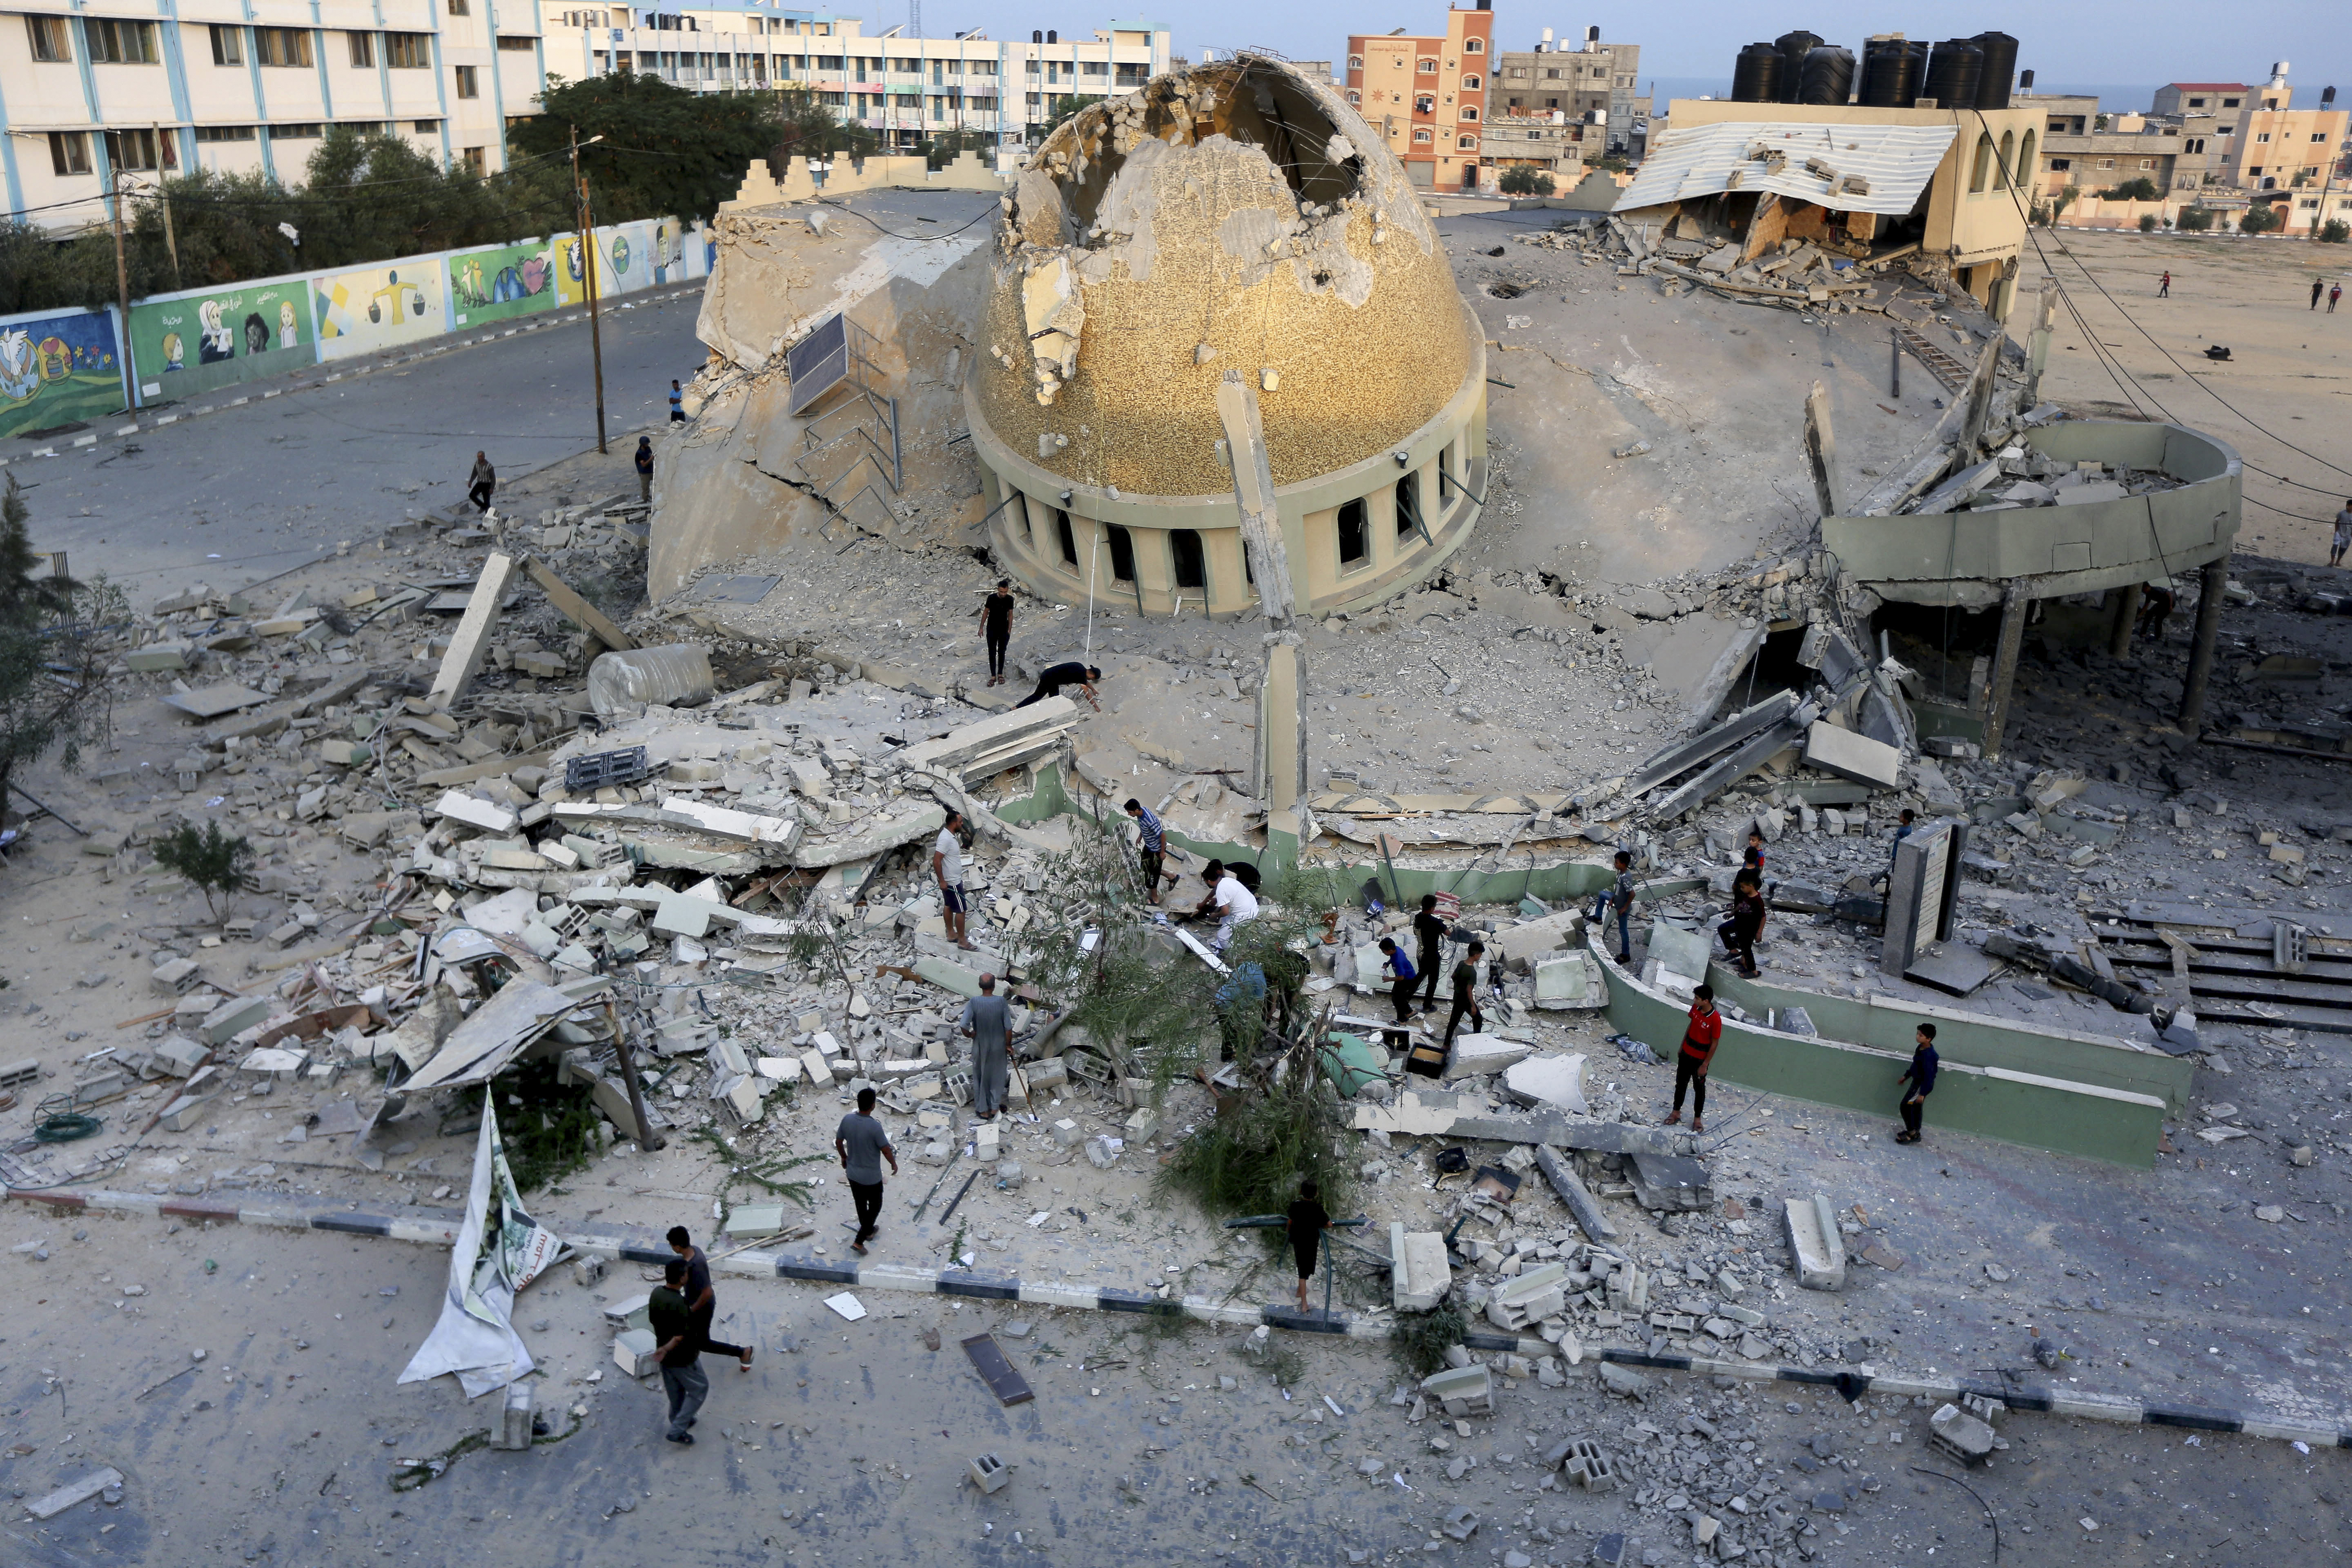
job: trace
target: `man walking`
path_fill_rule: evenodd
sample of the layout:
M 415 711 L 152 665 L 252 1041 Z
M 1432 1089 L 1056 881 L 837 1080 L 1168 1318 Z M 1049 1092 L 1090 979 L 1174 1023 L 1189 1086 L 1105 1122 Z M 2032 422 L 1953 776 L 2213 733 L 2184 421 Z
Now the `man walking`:
M 1475 941 L 1468 945 L 1465 958 L 1455 965 L 1452 973 L 1452 1007 L 1445 1029 L 1444 1045 L 1449 1051 L 1457 1026 L 1465 1015 L 1470 1018 L 1474 1032 L 1483 1032 L 1483 1014 L 1475 1000 L 1475 986 L 1479 963 L 1486 951 L 1482 942 Z
M 986 596 L 977 614 L 982 622 L 990 671 L 987 686 L 992 687 L 1005 683 L 1004 667 L 1015 603 L 1009 579 L 999 579 L 993 591 Z
M 1147 902 L 1157 907 L 1160 899 L 1162 883 L 1173 884 L 1179 878 L 1164 873 L 1165 829 L 1160 819 L 1137 798 L 1130 797 L 1124 805 L 1124 812 L 1139 826 L 1139 864 Z
M 1619 937 L 1617 961 L 1621 964 L 1631 964 L 1629 925 L 1634 897 L 1634 885 L 1631 871 L 1632 858 L 1629 851 L 1618 850 L 1613 857 L 1615 874 L 1613 883 L 1602 890 L 1596 902 L 1592 920 L 1605 927 L 1609 912 L 1614 910 Z
M 2335 313 L 2343 293 L 2342 286 L 2340 282 L 2331 286 L 2328 294 L 2328 305 L 2327 313 Z
M 1718 934 L 1742 977 L 1754 979 L 1759 973 L 1752 949 L 1764 925 L 1766 906 L 1759 881 L 1753 872 L 1744 871 L 1735 879 L 1730 917 L 1718 926 Z
M 496 487 L 497 478 L 495 470 L 484 452 L 478 450 L 469 478 L 468 498 L 480 512 L 487 512 Z
M 1449 933 L 1448 923 L 1436 913 L 1437 895 L 1432 893 L 1422 896 L 1419 910 L 1413 918 L 1412 928 L 1418 939 L 1420 968 L 1425 979 L 1423 1005 L 1424 1008 L 1435 1005 L 1444 943 Z
M 2161 275 L 2158 298 L 2168 298 L 2171 278 L 2168 268 Z
M 844 1117 L 837 1128 L 835 1146 L 851 1190 L 857 1225 L 851 1249 L 861 1257 L 867 1253 L 866 1244 L 877 1231 L 885 1191 L 882 1163 L 887 1158 L 892 1176 L 898 1173 L 895 1151 L 882 1124 L 872 1113 L 877 1097 L 870 1086 L 858 1091 L 856 1111 Z
M 1666 1121 L 1667 1125 L 1678 1125 L 1686 1088 L 1693 1092 L 1692 1132 L 1698 1135 L 1704 1132 L 1703 1118 L 1708 1068 L 1720 1038 L 1722 1019 L 1715 1006 L 1711 986 L 1701 984 L 1696 987 L 1685 1034 L 1678 1054 L 1673 1110 Z
M 984 973 L 980 978 L 981 995 L 968 1000 L 961 1017 L 961 1032 L 973 1040 L 972 1073 L 975 1112 L 982 1121 L 993 1120 L 1005 1103 L 1009 1077 L 1009 1016 L 1007 1001 L 994 994 L 995 975 Z
M 634 458 L 635 469 L 639 479 L 641 502 L 649 505 L 651 483 L 654 470 L 654 456 L 649 436 L 641 436 Z
M 2326 285 L 2324 280 L 2316 278 L 2313 280 L 2309 309 L 2315 310 L 2323 295 Z
M 1916 1144 L 1922 1141 L 1921 1129 L 1925 1098 L 1932 1091 L 1940 1060 L 1933 1044 L 1937 1031 L 1932 1024 L 1919 1025 L 1915 1038 L 1915 1054 L 1911 1063 L 1900 1076 L 1897 1082 L 1906 1082 L 1911 1086 L 1899 1105 L 1905 1130 L 1895 1134 L 1895 1142 Z
M 1311 1177 L 1301 1180 L 1298 1197 L 1288 1208 L 1286 1215 L 1286 1235 L 1293 1249 L 1297 1276 L 1297 1302 L 1300 1312 L 1308 1311 L 1307 1287 L 1317 1264 L 1324 1231 L 1329 1227 L 1330 1218 L 1319 1201 L 1318 1183 Z
M 685 423 L 686 419 L 682 406 L 682 391 L 679 381 L 673 379 L 668 396 L 670 423 Z
M 950 811 L 935 842 L 930 862 L 942 899 L 943 918 L 948 936 L 962 950 L 977 951 L 966 935 L 967 918 L 964 875 L 960 832 L 964 819 L 960 812 Z
M 674 1258 L 665 1264 L 665 1284 L 648 1295 L 648 1321 L 656 1342 L 656 1352 L 660 1376 L 667 1404 L 667 1441 L 689 1447 L 696 1441 L 689 1431 L 709 1392 L 709 1380 L 698 1365 L 699 1348 L 691 1315 L 682 1291 L 688 1269 L 685 1259 Z
M 1391 978 L 1391 994 L 1396 1008 L 1396 1022 L 1402 1026 L 1410 1021 L 1418 973 L 1411 960 L 1391 937 L 1380 938 L 1378 946 L 1384 957 L 1384 965 Z
M 1093 683 L 1101 679 L 1100 668 L 1075 661 L 1067 661 L 1048 668 L 1041 673 L 1035 690 L 1014 706 L 1025 707 L 1059 693 L 1065 686 L 1076 686 L 1090 706 L 1099 712 L 1100 709 Z
M 1213 951 L 1221 954 L 1226 950 L 1237 927 L 1256 918 L 1260 910 L 1258 900 L 1240 881 L 1230 868 L 1226 868 L 1214 886 L 1212 897 L 1213 907 L 1220 916 L 1219 930 L 1210 944 Z
M 685 1270 L 685 1300 L 694 1324 L 698 1354 L 710 1353 L 738 1357 L 742 1371 L 750 1371 L 754 1354 L 752 1348 L 715 1341 L 709 1336 L 716 1311 L 715 1289 L 712 1284 L 707 1255 L 691 1243 L 689 1230 L 679 1225 L 667 1232 L 667 1238 Z
M 2344 508 L 2336 515 L 2329 562 L 2331 567 L 2341 566 L 2348 551 L 2352 551 L 2352 498 L 2347 498 Z

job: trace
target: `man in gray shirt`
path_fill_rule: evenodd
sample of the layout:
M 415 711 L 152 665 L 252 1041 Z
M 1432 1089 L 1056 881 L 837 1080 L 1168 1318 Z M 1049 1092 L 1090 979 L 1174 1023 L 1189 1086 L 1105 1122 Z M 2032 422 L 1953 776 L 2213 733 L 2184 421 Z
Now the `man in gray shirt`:
M 852 1243 L 853 1251 L 863 1257 L 867 1251 L 866 1243 L 877 1232 L 885 1193 L 882 1162 L 887 1159 L 892 1175 L 898 1173 L 895 1151 L 882 1124 L 873 1115 L 877 1092 L 869 1088 L 859 1090 L 856 1111 L 843 1118 L 836 1131 L 835 1148 L 852 1192 L 858 1226 Z
M 1005 1103 L 1009 1075 L 1009 1020 L 1007 1001 L 994 994 L 995 976 L 984 973 L 980 979 L 981 994 L 968 1001 L 961 1017 L 961 1032 L 973 1039 L 972 1068 L 975 1111 L 982 1120 L 992 1120 Z

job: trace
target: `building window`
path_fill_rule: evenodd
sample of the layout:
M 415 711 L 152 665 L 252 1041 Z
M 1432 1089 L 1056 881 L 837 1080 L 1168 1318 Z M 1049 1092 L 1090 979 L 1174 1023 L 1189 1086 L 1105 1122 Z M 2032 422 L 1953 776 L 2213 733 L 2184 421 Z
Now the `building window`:
M 2152 171 L 2157 167 L 2155 159 L 2143 159 L 2139 161 L 2138 167 L 2144 171 Z
M 314 64 L 310 34 L 303 29 L 275 27 L 256 27 L 254 31 L 256 62 L 261 66 L 309 68 Z
M 463 157 L 466 167 L 469 173 L 478 177 L 487 174 L 487 161 L 485 146 L 468 146 L 463 150 Z
M 1418 61 L 1417 70 L 1424 74 L 1436 74 L 1438 68 L 1438 62 L 1433 58 L 1423 58 Z
M 1479 118 L 1479 110 L 1475 106 L 1465 105 L 1460 110 L 1459 118 L 1465 121 L 1476 121 Z
M 154 23 L 138 21 L 90 18 L 85 20 L 88 57 L 93 63 L 156 63 L 158 58 Z
M 232 67 L 244 65 L 243 28 L 233 26 L 214 25 L 209 27 L 211 56 L 215 66 Z
M 416 135 L 428 136 L 437 135 L 441 132 L 442 121 L 436 120 L 421 120 L 412 122 L 412 132 Z
M 374 62 L 373 37 L 369 32 L 352 31 L 347 34 L 351 66 L 354 68 L 373 68 Z
M 1402 538 L 1421 531 L 1420 492 L 1417 474 L 1409 473 L 1396 482 L 1392 489 L 1397 535 Z
M 1991 137 L 1988 133 L 1979 135 L 1975 150 L 1969 187 L 1970 193 L 1981 193 L 1987 189 L 1995 149 Z
M 415 33 L 387 32 L 383 37 L 384 59 L 387 67 L 394 68 L 425 68 L 430 64 L 426 35 Z
M 1441 450 L 1435 468 L 1438 489 L 1438 500 L 1441 518 L 1446 513 L 1460 488 L 1452 472 L 1454 449 L 1450 444 Z
M 249 125 L 231 125 L 227 126 L 199 126 L 194 129 L 194 138 L 199 142 L 249 142 L 257 140 L 256 127 Z
M 446 0 L 446 15 L 452 16 L 464 16 L 469 15 L 469 0 Z
M 2005 130 L 2000 142 L 1999 169 L 2001 185 L 2005 187 L 2013 184 L 2016 172 L 2014 134 Z
M 2272 133 L 2265 132 L 2255 134 L 2254 141 L 2258 143 L 2269 143 L 2272 139 Z
M 2193 97 L 2188 100 L 2188 108 L 2204 108 L 2207 100 L 2201 97 Z
M 2036 170 L 2037 136 L 2035 132 L 2028 130 L 2020 144 L 2019 160 L 2016 169 L 2021 177 L 2029 176 Z
M 48 139 L 55 174 L 61 176 L 89 174 L 92 171 L 87 132 L 49 132 Z
M 1049 508 L 1053 517 L 1064 567 L 1075 574 L 1078 568 L 1078 556 L 1074 534 L 1068 514 L 1061 508 Z
M 1136 563 L 1131 535 L 1126 528 L 1115 525 L 1105 525 L 1113 578 L 1118 583 L 1131 584 L 1137 581 Z
M 1474 135 L 1464 134 L 1457 137 L 1457 149 L 1462 150 L 1475 150 L 1477 144 L 1477 138 Z
M 471 100 L 478 97 L 478 69 L 473 65 L 454 67 L 457 97 L 462 100 Z
M 1431 95 L 1417 96 L 1414 101 L 1414 112 L 1421 114 L 1431 114 L 1434 112 L 1435 103 L 1434 97 Z
M 299 122 L 271 125 L 267 128 L 268 136 L 273 141 L 315 140 L 323 136 L 323 126 L 317 122 Z
M 532 52 L 539 42 L 536 37 L 529 36 L 502 35 L 497 38 L 497 47 L 500 50 L 509 52 Z
M 1338 510 L 1335 519 L 1339 564 L 1343 572 L 1369 564 L 1370 552 L 1364 502 L 1360 499 L 1345 502 Z
M 2050 167 L 2053 172 L 2065 172 L 2071 170 L 2071 159 L 2063 157 L 2053 157 L 2050 161 Z
M 1200 533 L 1191 529 L 1177 529 L 1169 531 L 1173 583 L 1177 590 L 1196 589 L 1205 591 L 1206 584 L 1204 551 Z
M 2111 158 L 2099 160 L 2098 167 L 2102 170 L 2113 170 L 2116 166 L 2116 161 Z
M 2230 97 L 2222 99 L 2221 107 L 2226 109 L 2234 109 L 2241 106 L 2242 99 L 2234 97 Z
M 1360 90 L 1351 89 L 1347 91 L 1347 100 L 1352 105 L 1360 105 L 1362 100 Z
M 168 132 L 160 135 L 152 129 L 105 132 L 107 152 L 110 160 L 117 169 L 137 171 L 172 170 L 177 167 L 176 141 Z
M 1476 37 L 1470 37 L 1465 43 L 1463 51 L 1466 54 L 1479 54 L 1484 52 L 1484 41 Z
M 1360 69 L 1363 68 L 1365 58 L 1360 54 L 1350 54 L 1348 58 L 1348 65 L 1349 68 Z
M 1466 76 L 1463 79 L 1462 86 L 1465 91 L 1475 91 L 1480 89 L 1482 85 L 1482 79 L 1475 74 Z
M 37 61 L 56 62 L 66 61 L 71 58 L 66 19 L 58 16 L 27 16 L 26 19 L 29 35 L 32 58 Z
M 1433 142 L 1433 132 L 1424 127 L 1413 130 L 1412 138 L 1413 142 L 1418 144 L 1425 144 Z
M 2313 132 L 2310 136 L 2310 141 L 2315 143 L 2324 143 L 2327 138 L 2325 132 Z

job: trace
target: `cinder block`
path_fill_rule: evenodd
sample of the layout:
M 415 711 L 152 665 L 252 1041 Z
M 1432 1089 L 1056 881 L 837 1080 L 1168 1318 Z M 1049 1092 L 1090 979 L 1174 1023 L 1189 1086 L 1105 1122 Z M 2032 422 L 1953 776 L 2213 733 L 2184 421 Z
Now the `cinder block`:
M 528 1379 L 519 1379 L 508 1384 L 505 1390 L 501 1423 L 492 1447 L 507 1451 L 524 1451 L 531 1447 L 533 1434 L 533 1386 Z
M 1002 1459 L 992 1452 L 972 1457 L 968 1462 L 970 1473 L 973 1482 L 983 1494 L 992 1494 L 1003 1489 L 1009 1481 L 1009 1469 Z
M 157 994 L 173 996 L 184 994 L 201 981 L 202 968 L 193 959 L 176 958 L 156 967 L 151 973 L 151 989 Z
M 1074 1120 L 1064 1118 L 1051 1123 L 1050 1131 L 1057 1144 L 1066 1149 L 1076 1148 L 1085 1141 L 1084 1131 Z
M 651 1329 L 639 1328 L 626 1331 L 616 1336 L 613 1347 L 613 1357 L 615 1364 L 631 1378 L 643 1378 L 653 1374 L 659 1365 L 656 1354 L 656 1342 Z
M 184 1036 L 169 1036 L 153 1048 L 152 1058 L 158 1068 L 173 1076 L 184 1079 L 190 1076 L 203 1061 L 207 1053 L 205 1046 Z
M 1491 1370 L 1481 1363 L 1461 1368 L 1449 1368 L 1423 1380 L 1420 1389 L 1426 1397 L 1444 1406 L 1450 1414 L 1492 1414 Z

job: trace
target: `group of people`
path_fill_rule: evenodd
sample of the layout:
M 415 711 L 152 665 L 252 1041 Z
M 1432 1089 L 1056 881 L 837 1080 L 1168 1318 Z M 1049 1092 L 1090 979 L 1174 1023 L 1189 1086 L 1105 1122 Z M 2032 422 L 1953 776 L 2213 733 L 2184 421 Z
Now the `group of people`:
M 1450 924 L 1438 911 L 1438 895 L 1423 894 L 1411 925 L 1418 952 L 1418 963 L 1393 937 L 1381 937 L 1378 943 L 1396 1011 L 1395 1023 L 1408 1025 L 1415 1014 L 1434 1007 L 1444 945 L 1455 933 Z M 1449 974 L 1451 1008 L 1442 1041 L 1449 1051 L 1460 1024 L 1466 1016 L 1474 1033 L 1484 1030 L 1484 1015 L 1475 994 L 1480 968 L 1486 951 L 1483 941 L 1469 936 L 1461 959 L 1454 963 Z
M 2343 294 L 2342 285 L 2339 281 L 2331 287 L 2325 279 L 2315 278 L 2313 281 L 2310 301 L 2310 309 L 2316 310 L 2325 291 L 2327 306 L 2327 313 L 2335 313 Z
M 1722 1037 L 1723 1020 L 1711 986 L 1702 984 L 1695 987 L 1685 1034 L 1678 1051 L 1672 1107 L 1664 1124 L 1679 1125 L 1686 1093 L 1692 1103 L 1692 1134 L 1703 1134 L 1708 1071 Z M 1904 1126 L 1894 1136 L 1897 1143 L 1916 1144 L 1922 1142 L 1925 1100 L 1935 1086 L 1939 1066 L 1936 1026 L 1923 1022 L 1916 1027 L 1914 1057 L 1895 1081 L 1902 1087 L 1897 1108 Z

